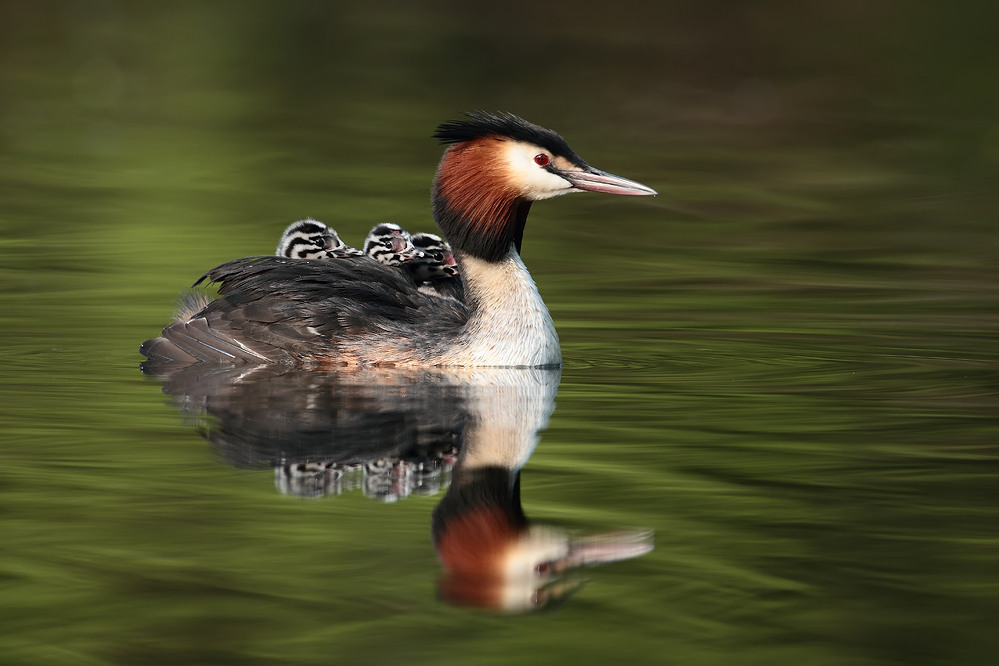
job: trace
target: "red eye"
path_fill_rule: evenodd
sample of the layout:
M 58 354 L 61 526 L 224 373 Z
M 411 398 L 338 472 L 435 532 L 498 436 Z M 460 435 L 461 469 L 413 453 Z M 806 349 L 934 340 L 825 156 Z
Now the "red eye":
M 534 159 L 535 163 L 542 167 L 548 165 L 550 161 L 549 155 L 542 153 L 535 156 Z

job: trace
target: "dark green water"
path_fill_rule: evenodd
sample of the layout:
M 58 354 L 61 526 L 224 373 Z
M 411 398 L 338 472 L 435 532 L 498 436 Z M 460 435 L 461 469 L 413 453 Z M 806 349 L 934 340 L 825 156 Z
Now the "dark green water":
M 139 8 L 127 2 L 4 4 L 0 13 L 0 662 L 12 664 L 581 664 L 615 662 L 695 664 L 994 664 L 999 613 L 999 241 L 999 55 L 992 37 L 997 15 L 988 3 L 932 11 L 888 3 L 822 8 L 770 2 L 742 8 L 710 4 L 582 3 L 569 12 L 519 3 L 475 11 L 456 3 L 335 8 L 323 3 L 199 3 Z M 176 294 L 209 267 L 235 257 L 269 252 L 287 222 L 312 214 L 356 242 L 376 221 L 429 230 L 428 188 L 440 150 L 429 137 L 436 124 L 471 108 L 507 109 L 559 130 L 589 163 L 657 188 L 655 200 L 580 195 L 534 205 L 523 253 L 559 328 L 565 360 L 555 411 L 521 479 L 524 510 L 532 520 L 583 534 L 630 527 L 655 531 L 653 553 L 586 571 L 587 584 L 552 612 L 501 616 L 443 602 L 429 521 L 440 494 L 382 503 L 355 491 L 311 501 L 280 494 L 272 470 L 234 467 L 198 433 L 204 424 L 172 407 L 156 380 L 139 375 L 137 345 L 168 323 Z

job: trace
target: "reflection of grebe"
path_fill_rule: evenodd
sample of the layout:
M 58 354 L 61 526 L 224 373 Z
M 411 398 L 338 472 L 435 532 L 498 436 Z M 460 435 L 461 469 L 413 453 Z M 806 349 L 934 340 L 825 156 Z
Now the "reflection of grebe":
M 220 297 L 189 319 L 180 319 L 164 329 L 162 337 L 146 342 L 140 351 L 152 360 L 273 362 L 317 366 L 368 364 L 492 366 L 550 366 L 562 362 L 553 322 L 519 254 L 530 203 L 572 192 L 590 191 L 629 195 L 653 195 L 655 191 L 638 183 L 597 170 L 580 158 L 558 134 L 512 115 L 475 112 L 467 119 L 441 124 L 434 135 L 449 146 L 440 162 L 432 189 L 433 217 L 453 248 L 464 282 L 465 304 L 421 293 L 412 281 L 387 267 L 358 259 L 333 262 L 316 262 L 275 257 L 238 259 L 211 270 L 204 277 L 219 284 Z
M 519 368 L 360 368 L 322 372 L 269 365 L 214 367 L 149 362 L 142 369 L 164 381 L 163 390 L 198 428 L 223 462 L 244 469 L 274 469 L 274 480 L 281 493 L 308 499 L 362 490 L 366 496 L 388 502 L 448 488 L 432 518 L 432 537 L 442 566 L 440 594 L 451 602 L 511 611 L 528 609 L 560 600 L 579 587 L 573 572 L 578 567 L 634 557 L 652 550 L 651 534 L 644 531 L 620 531 L 582 538 L 528 521 L 520 503 L 520 469 L 527 463 L 554 409 L 561 369 Z

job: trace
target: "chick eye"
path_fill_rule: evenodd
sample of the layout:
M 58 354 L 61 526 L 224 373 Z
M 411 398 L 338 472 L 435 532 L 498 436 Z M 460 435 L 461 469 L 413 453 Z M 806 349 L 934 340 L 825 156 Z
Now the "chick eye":
M 537 155 L 533 158 L 536 164 L 543 167 L 549 164 L 550 160 L 549 155 L 542 153 Z

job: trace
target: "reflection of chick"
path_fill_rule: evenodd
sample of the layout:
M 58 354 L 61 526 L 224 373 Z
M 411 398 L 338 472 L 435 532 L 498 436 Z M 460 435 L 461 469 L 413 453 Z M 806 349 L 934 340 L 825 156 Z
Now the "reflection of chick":
M 310 499 L 331 495 L 338 495 L 342 493 L 341 482 L 343 471 L 334 465 L 322 462 L 305 462 L 290 464 L 275 468 L 275 484 L 281 494 Z
M 341 464 L 326 461 L 290 463 L 275 468 L 275 485 L 281 494 L 309 499 L 340 495 L 360 488 L 366 497 L 389 503 L 415 495 L 431 496 L 437 494 L 449 484 L 450 475 L 455 459 L 453 451 L 437 451 L 427 452 L 407 451 L 402 458 L 385 458 L 354 464 Z
M 363 488 L 365 496 L 385 502 L 394 502 L 409 496 L 411 492 L 411 486 L 408 482 L 409 468 L 404 462 L 396 460 L 380 459 L 365 464 L 363 468 Z

